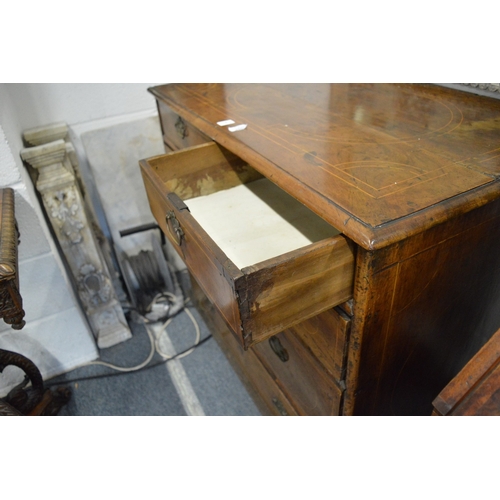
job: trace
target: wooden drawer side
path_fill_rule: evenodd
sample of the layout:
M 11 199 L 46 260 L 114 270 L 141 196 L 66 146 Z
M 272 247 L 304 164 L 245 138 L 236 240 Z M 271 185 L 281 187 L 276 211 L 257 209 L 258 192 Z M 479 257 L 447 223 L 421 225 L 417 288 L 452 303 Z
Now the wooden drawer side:
M 287 328 L 327 310 L 352 297 L 354 274 L 354 253 L 346 239 L 342 235 L 316 243 L 298 251 L 294 251 L 268 262 L 242 269 L 244 276 L 236 281 L 236 289 L 240 297 L 241 302 L 245 304 L 247 310 L 241 315 L 244 330 L 252 332 L 252 343 L 258 342 Z
M 207 195 L 215 192 L 259 179 L 263 176 L 238 157 L 213 142 L 208 143 L 150 158 L 140 161 L 144 168 L 150 169 L 156 173 L 168 191 L 176 194 L 183 200 L 199 196 Z
M 170 242 L 196 278 L 205 293 L 213 303 L 217 304 L 220 313 L 235 332 L 241 332 L 241 322 L 233 285 L 234 281 L 239 275 L 238 270 L 228 263 L 223 253 L 209 245 L 210 239 L 206 236 L 201 227 L 196 227 L 196 222 L 184 210 L 180 210 L 171 202 L 172 198 L 150 169 L 142 168 L 142 172 L 145 186 L 152 213 Z M 172 211 L 185 232 L 180 245 L 175 240 L 167 224 L 165 215 Z

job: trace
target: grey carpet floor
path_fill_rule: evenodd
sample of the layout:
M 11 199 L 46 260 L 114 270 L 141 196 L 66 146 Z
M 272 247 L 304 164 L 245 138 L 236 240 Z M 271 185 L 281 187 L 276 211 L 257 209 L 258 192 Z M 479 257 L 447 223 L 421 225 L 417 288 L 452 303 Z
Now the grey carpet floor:
M 162 363 L 163 358 L 156 352 L 147 367 L 139 370 L 123 374 L 107 367 L 95 365 L 84 366 L 46 382 L 47 387 L 63 383 L 72 390 L 71 400 L 58 414 L 62 416 L 184 416 L 192 413 L 178 381 L 174 381 L 167 365 L 173 362 Z M 191 353 L 176 362 L 181 364 L 181 371 L 185 372 L 190 387 L 202 409 L 201 413 L 207 416 L 258 416 L 260 413 L 216 342 L 210 335 L 208 329 L 195 309 L 189 308 L 200 327 L 202 343 Z M 133 334 L 132 338 L 116 346 L 101 350 L 101 360 L 124 367 L 132 367 L 141 364 L 148 356 L 151 350 L 151 343 L 144 325 L 130 319 L 129 324 Z M 195 332 L 193 324 L 185 311 L 181 311 L 168 326 L 168 335 L 177 354 L 191 347 L 195 340 Z

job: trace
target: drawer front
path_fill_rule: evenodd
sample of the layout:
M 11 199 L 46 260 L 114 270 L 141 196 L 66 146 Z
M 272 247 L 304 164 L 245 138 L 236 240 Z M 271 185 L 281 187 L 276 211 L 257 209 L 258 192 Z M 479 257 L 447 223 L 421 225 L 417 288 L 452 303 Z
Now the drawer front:
M 157 101 L 164 142 L 171 150 L 177 150 L 209 142 L 212 140 L 184 120 L 166 105 L 162 101 Z
M 287 330 L 260 344 L 256 345 L 253 349 L 257 356 L 275 378 L 276 383 L 301 415 L 311 415 L 326 416 L 339 415 L 342 395 L 342 390 L 291 330 Z
M 265 405 L 268 411 L 271 415 L 284 416 L 296 416 L 298 413 L 275 381 L 260 361 L 252 349 L 244 351 L 241 346 L 237 344 L 234 338 L 227 333 L 224 345 L 226 351 L 226 355 L 229 354 L 230 360 L 235 361 L 254 390 Z
M 328 310 L 296 325 L 290 329 L 296 337 L 301 340 L 330 374 L 339 382 L 344 379 L 347 352 L 348 338 L 350 332 L 351 320 L 343 311 L 340 306 L 333 309 Z
M 208 299 L 197 283 L 192 279 L 191 297 L 193 302 L 221 348 L 253 398 L 256 404 L 264 415 L 290 416 L 296 416 L 297 412 L 277 385 L 254 353 L 252 349 L 244 351 L 228 328 L 220 315 Z
M 141 161 L 141 169 L 151 209 L 157 221 L 199 284 L 242 344 L 246 348 L 302 321 L 350 299 L 352 295 L 354 272 L 354 254 L 350 244 L 342 235 L 333 236 L 253 265 L 241 269 L 233 263 L 191 214 L 183 199 L 208 194 L 253 180 L 259 175 L 238 158 L 214 143 L 203 145 Z M 224 217 L 224 213 L 214 213 L 213 217 Z

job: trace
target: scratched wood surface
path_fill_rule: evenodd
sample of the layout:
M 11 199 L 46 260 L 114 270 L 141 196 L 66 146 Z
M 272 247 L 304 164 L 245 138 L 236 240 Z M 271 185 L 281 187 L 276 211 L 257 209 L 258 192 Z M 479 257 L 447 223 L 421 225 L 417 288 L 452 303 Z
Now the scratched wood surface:
M 500 230 L 500 101 L 429 85 L 174 85 L 150 89 L 160 102 L 171 107 L 173 113 L 240 158 L 310 208 L 359 245 L 355 253 L 356 264 L 353 299 L 350 303 L 346 361 L 340 371 L 344 390 L 340 412 L 346 415 L 431 415 L 433 400 L 500 326 L 500 254 L 497 247 Z M 325 356 L 334 356 L 334 347 L 300 336 L 301 342 L 326 367 Z M 236 133 L 215 124 L 226 117 L 248 126 Z M 312 364 L 303 364 L 304 384 L 320 382 Z M 328 337 L 332 325 L 317 324 Z M 286 387 L 292 400 L 295 382 Z M 256 387 L 260 386 L 259 375 L 254 373 Z M 319 315 L 305 321 L 314 323 Z
M 355 305 L 347 368 L 345 410 L 346 414 L 381 415 L 431 415 L 432 402 L 443 388 L 452 380 L 500 326 L 500 253 L 498 249 L 500 230 L 500 200 L 377 252 L 358 251 L 354 299 Z
M 408 236 L 449 217 L 440 202 L 452 199 L 452 209 L 470 209 L 470 194 L 474 193 L 475 204 L 483 203 L 476 192 L 484 193 L 484 200 L 500 195 L 497 178 L 500 174 L 500 100 L 490 99 L 432 85 L 362 84 L 171 84 L 150 89 L 160 102 L 164 102 L 209 137 L 236 153 L 288 192 L 300 192 L 304 203 L 364 248 L 378 248 Z M 244 130 L 232 132 L 216 123 L 227 118 L 248 125 Z

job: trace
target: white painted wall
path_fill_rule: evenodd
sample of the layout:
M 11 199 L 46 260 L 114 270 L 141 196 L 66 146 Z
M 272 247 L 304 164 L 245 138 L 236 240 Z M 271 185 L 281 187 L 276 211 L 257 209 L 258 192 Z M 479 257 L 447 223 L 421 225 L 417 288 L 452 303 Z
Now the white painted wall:
M 0 187 L 11 187 L 15 192 L 15 212 L 20 232 L 19 261 L 20 289 L 23 300 L 26 324 L 23 330 L 16 331 L 0 319 L 0 347 L 25 355 L 37 365 L 45 379 L 57 375 L 96 358 L 98 354 L 93 338 L 70 284 L 62 262 L 53 242 L 43 216 L 31 182 L 19 156 L 22 145 L 21 132 L 15 104 L 11 99 L 4 85 L 0 86 Z M 8 367 L 0 378 L 0 394 L 5 395 L 11 387 L 22 380 L 22 373 L 18 368 Z
M 22 130 L 61 121 L 66 122 L 69 126 L 148 110 L 154 110 L 156 106 L 153 96 L 147 92 L 147 88 L 153 85 L 153 83 L 14 83 L 5 85 L 5 89 L 15 106 L 19 127 Z
M 26 314 L 26 325 L 22 331 L 14 331 L 0 319 L 0 347 L 20 353 L 33 360 L 46 378 L 65 372 L 98 357 L 98 352 L 86 320 L 80 308 L 61 259 L 51 237 L 30 178 L 20 158 L 20 152 L 23 147 L 22 132 L 27 129 L 62 121 L 68 123 L 83 171 L 86 165 L 85 151 L 79 146 L 80 133 L 102 128 L 105 124 L 125 122 L 133 117 L 155 115 L 156 106 L 153 98 L 146 89 L 153 84 L 30 84 L 0 84 L 0 187 L 12 187 L 16 192 L 15 203 L 16 215 L 21 235 L 19 258 L 20 287 Z M 4 395 L 13 385 L 21 380 L 20 370 L 9 367 L 0 378 L 0 395 Z

